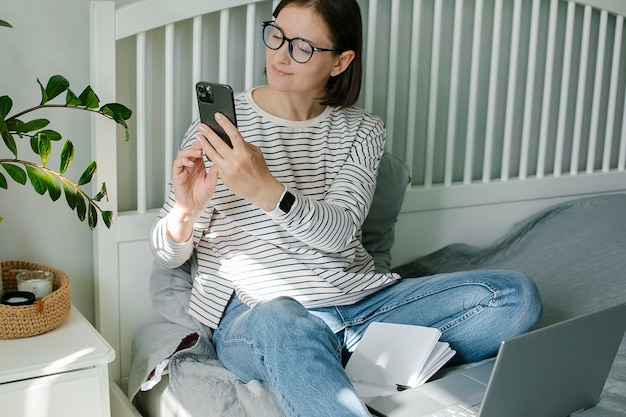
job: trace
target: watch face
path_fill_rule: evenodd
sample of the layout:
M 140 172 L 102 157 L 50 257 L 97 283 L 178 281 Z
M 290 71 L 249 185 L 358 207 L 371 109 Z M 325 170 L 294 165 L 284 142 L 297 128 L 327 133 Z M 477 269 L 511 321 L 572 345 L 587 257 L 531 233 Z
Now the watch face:
M 279 204 L 279 208 L 286 214 L 289 213 L 295 201 L 295 197 L 290 191 L 286 191 L 281 200 Z

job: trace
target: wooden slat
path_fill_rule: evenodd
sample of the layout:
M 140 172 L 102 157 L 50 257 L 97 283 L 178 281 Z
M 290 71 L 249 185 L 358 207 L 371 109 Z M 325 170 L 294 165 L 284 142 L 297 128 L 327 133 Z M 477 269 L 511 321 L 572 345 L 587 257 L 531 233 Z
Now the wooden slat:
M 371 0 L 369 3 L 368 22 L 367 33 L 366 56 L 364 80 L 364 109 L 368 111 L 373 111 L 374 92 L 374 88 L 376 80 L 375 66 L 377 53 L 376 55 L 375 41 L 377 34 L 377 24 L 378 4 L 377 0 Z
M 618 171 L 624 171 L 626 168 L 626 93 L 624 99 L 622 119 L 622 128 L 619 152 L 618 167 Z
M 589 48 L 592 8 L 586 5 L 584 10 L 583 25 L 582 40 L 579 64 L 579 74 L 577 87 L 576 106 L 574 122 L 574 128 L 571 159 L 570 164 L 570 174 L 574 175 L 578 173 L 578 162 L 582 137 L 582 124 L 584 116 L 585 106 L 585 93 L 587 77 L 587 71 Z
M 387 106 L 385 122 L 386 121 L 387 134 L 386 149 L 393 149 L 393 142 L 395 135 L 395 124 L 396 98 L 398 82 L 399 54 L 400 40 L 400 36 L 399 32 L 400 28 L 399 22 L 400 14 L 400 0 L 393 0 L 391 6 L 391 17 L 389 27 L 390 31 L 389 52 L 389 75 L 387 85 L 387 93 L 386 102 Z
M 469 100 L 467 138 L 466 136 L 463 181 L 464 185 L 472 182 L 472 175 L 476 129 L 478 110 L 478 101 L 479 93 L 478 88 L 480 64 L 482 18 L 484 13 L 482 0 L 476 0 L 474 11 L 472 42 L 472 53 L 470 71 Z
M 202 59 L 202 33 L 203 21 L 202 16 L 197 16 L 193 18 L 192 33 L 192 87 L 198 82 L 201 81 Z M 192 94 L 191 101 L 192 117 L 190 121 L 197 119 L 199 116 L 199 111 L 197 107 L 195 94 Z
M 552 87 L 554 68 L 555 47 L 556 31 L 558 23 L 558 7 L 560 0 L 551 0 L 550 5 L 548 29 L 548 35 L 546 51 L 546 61 L 544 75 L 543 97 L 542 98 L 541 117 L 539 138 L 538 151 L 537 170 L 536 177 L 543 178 L 545 171 L 545 165 L 547 157 L 548 129 L 551 118 L 551 109 Z
M 503 141 L 502 162 L 500 178 L 503 181 L 509 180 L 509 175 L 513 130 L 515 118 L 515 102 L 517 90 L 517 74 L 519 54 L 519 46 L 521 22 L 521 0 L 515 0 L 513 12 L 512 33 L 509 54 L 509 65 L 506 108 L 505 119 L 505 127 Z
M 455 146 L 457 121 L 457 109 L 459 98 L 459 78 L 461 45 L 462 26 L 463 0 L 456 0 L 454 11 L 453 40 L 450 85 L 450 90 L 448 108 L 448 119 L 446 139 L 446 150 L 444 178 L 444 184 L 452 184 L 453 179 Z
M 137 181 L 136 185 L 137 191 L 137 211 L 140 213 L 145 213 L 147 209 L 147 171 L 146 139 L 147 133 L 146 127 L 147 122 L 146 75 L 146 33 L 140 33 L 136 39 L 136 45 L 137 49 L 136 56 L 136 64 L 137 68 L 136 77 L 136 108 L 135 113 L 137 129 L 136 131 L 137 155 L 136 165 Z
M 165 177 L 164 186 L 164 196 L 167 196 L 169 192 L 171 173 L 171 165 L 174 158 L 174 120 L 175 100 L 174 89 L 175 67 L 174 54 L 175 28 L 175 24 L 167 24 L 165 32 L 165 71 L 164 75 L 165 81 L 165 88 L 164 105 L 165 109 L 164 124 L 164 143 L 165 141 L 164 166 Z
M 117 19 L 116 24 L 116 37 L 118 40 L 164 26 L 169 23 L 173 23 L 219 11 L 225 8 L 233 8 L 250 3 L 262 1 L 263 0 L 178 0 L 174 1 L 170 0 L 145 0 L 143 1 L 136 1 L 127 5 L 121 6 L 116 13 Z
M 413 0 L 413 7 L 412 16 L 411 39 L 410 67 L 409 84 L 409 96 L 407 118 L 407 138 L 405 152 L 405 161 L 409 167 L 414 167 L 414 154 L 415 144 L 417 140 L 417 124 L 416 117 L 418 106 L 418 78 L 420 67 L 420 51 L 419 47 L 420 43 L 420 27 L 422 8 L 422 0 Z
M 440 64 L 442 20 L 442 0 L 435 0 L 434 16 L 433 21 L 433 32 L 431 64 L 430 73 L 430 89 L 428 105 L 427 136 L 426 150 L 424 162 L 424 185 L 428 187 L 433 184 L 434 159 L 434 151 L 436 139 L 437 104 L 438 104 L 439 69 Z
M 617 95 L 620 72 L 620 63 L 622 42 L 623 24 L 624 19 L 621 15 L 616 18 L 614 38 L 611 75 L 609 87 L 609 97 L 608 102 L 606 130 L 604 144 L 603 160 L 602 165 L 602 171 L 607 173 L 610 169 L 611 157 L 614 130 L 616 121 L 615 117 L 617 102 Z M 623 123 L 624 117 L 621 122 Z
M 245 75 L 244 80 L 245 90 L 254 87 L 254 54 L 258 47 L 259 47 L 256 42 L 256 33 L 262 29 L 256 25 L 256 3 L 247 6 L 246 11 L 246 30 L 245 53 Z
M 562 62 L 561 85 L 560 92 L 559 107 L 558 122 L 553 175 L 559 177 L 562 173 L 562 166 L 564 158 L 565 133 L 566 129 L 570 78 L 572 63 L 572 56 L 574 29 L 575 9 L 575 2 L 569 2 L 567 9 L 564 52 Z
M 220 83 L 228 84 L 229 69 L 228 62 L 230 48 L 229 41 L 230 13 L 230 9 L 223 9 L 220 13 L 219 51 L 219 62 L 218 79 Z
M 593 90 L 593 98 L 591 114 L 591 119 L 587 158 L 586 172 L 590 174 L 594 172 L 595 166 L 595 157 L 598 138 L 598 131 L 602 93 L 602 86 L 604 71 L 605 51 L 606 47 L 607 25 L 608 14 L 605 10 L 601 10 L 600 23 L 598 35 L 598 42 L 596 59 L 595 74 Z
M 532 115 L 535 104 L 534 98 L 537 55 L 539 54 L 537 47 L 538 41 L 538 37 L 540 10 L 541 0 L 533 0 L 532 6 L 530 36 L 529 48 L 526 66 L 527 70 L 526 79 L 526 88 L 524 98 L 524 103 L 521 146 L 519 169 L 519 179 L 525 179 L 528 173 L 530 138 L 532 131 Z
M 493 148 L 495 140 L 495 133 L 496 115 L 498 107 L 497 99 L 498 71 L 500 59 L 500 33 L 502 26 L 502 0 L 495 0 L 493 27 L 491 38 L 492 42 L 491 52 L 489 85 L 487 115 L 487 126 L 484 151 L 483 166 L 482 183 L 489 182 L 491 178 L 491 167 L 493 155 Z

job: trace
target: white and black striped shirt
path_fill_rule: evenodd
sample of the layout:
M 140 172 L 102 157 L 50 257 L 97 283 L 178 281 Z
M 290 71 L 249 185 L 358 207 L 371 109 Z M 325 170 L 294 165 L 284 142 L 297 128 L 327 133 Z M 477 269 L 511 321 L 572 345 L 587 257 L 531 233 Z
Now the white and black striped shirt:
M 191 315 L 212 328 L 216 328 L 234 290 L 243 303 L 252 306 L 260 300 L 282 296 L 291 296 L 308 308 L 351 304 L 399 278 L 394 274 L 375 273 L 373 260 L 361 243 L 361 225 L 367 215 L 375 189 L 375 178 L 384 146 L 385 133 L 382 120 L 358 108 L 337 109 L 329 107 L 318 117 L 303 122 L 280 119 L 265 112 L 253 102 L 251 89 L 235 97 L 238 127 L 244 139 L 260 148 L 273 175 L 295 195 L 295 202 L 287 215 L 277 208 L 271 212 L 266 212 L 235 195 L 218 180 L 218 186 L 210 204 L 195 224 L 193 238 L 179 245 L 168 238 L 163 218 L 174 205 L 173 192 L 169 196 L 153 229 L 151 243 L 156 260 L 164 267 L 176 267 L 184 263 L 196 249 L 198 264 L 198 273 L 194 280 L 189 310 Z M 200 121 L 195 121 L 187 132 L 182 148 L 192 145 Z

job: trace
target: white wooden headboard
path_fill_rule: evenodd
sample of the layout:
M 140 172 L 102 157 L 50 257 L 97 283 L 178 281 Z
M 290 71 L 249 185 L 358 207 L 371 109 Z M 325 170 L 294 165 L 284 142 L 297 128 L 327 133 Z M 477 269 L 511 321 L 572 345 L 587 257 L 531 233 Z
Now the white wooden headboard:
M 562 0 L 360 0 L 365 27 L 365 77 L 360 105 L 384 118 L 388 132 L 387 150 L 403 158 L 412 168 L 412 182 L 396 227 L 395 266 L 453 242 L 484 244 L 496 238 L 518 220 L 550 204 L 588 194 L 626 191 L 626 31 L 624 25 L 626 2 L 619 0 L 570 1 Z M 95 235 L 96 316 L 98 329 L 118 352 L 109 374 L 116 383 L 128 375 L 130 343 L 136 330 L 152 316 L 147 284 L 152 260 L 146 239 L 155 214 L 165 198 L 171 164 L 182 135 L 196 114 L 193 86 L 200 79 L 229 83 L 236 92 L 263 83 L 264 48 L 260 38 L 260 22 L 269 19 L 276 2 L 232 0 L 140 0 L 116 9 L 113 1 L 91 1 L 91 84 L 103 102 L 117 101 L 134 109 L 131 143 L 125 143 L 112 124 L 93 119 L 93 147 L 98 165 L 98 182 L 107 181 L 111 209 L 117 213 L 112 229 L 99 228 Z

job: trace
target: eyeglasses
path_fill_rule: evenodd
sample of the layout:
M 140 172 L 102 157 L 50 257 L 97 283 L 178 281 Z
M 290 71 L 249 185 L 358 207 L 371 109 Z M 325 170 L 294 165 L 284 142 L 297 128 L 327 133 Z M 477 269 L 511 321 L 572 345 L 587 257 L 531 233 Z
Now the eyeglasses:
M 307 40 L 300 38 L 287 38 L 282 30 L 271 21 L 262 22 L 263 30 L 263 40 L 267 48 L 274 50 L 277 50 L 281 48 L 285 41 L 287 41 L 289 46 L 288 50 L 291 57 L 295 62 L 303 64 L 309 61 L 312 57 L 314 52 L 325 52 L 329 51 L 334 52 L 338 52 L 338 49 L 329 49 L 316 47 Z

